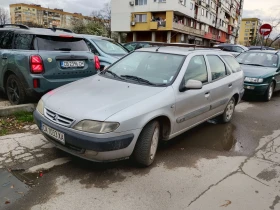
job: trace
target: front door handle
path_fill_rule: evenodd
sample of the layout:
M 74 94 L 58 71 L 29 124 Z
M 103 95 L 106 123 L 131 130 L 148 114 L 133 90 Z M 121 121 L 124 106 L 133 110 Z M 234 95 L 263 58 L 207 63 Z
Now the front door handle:
M 210 96 L 210 92 L 206 92 L 205 95 L 206 99 L 207 98 Z
M 9 59 L 6 57 L 2 57 L 2 59 Z
M 231 88 L 232 86 L 232 84 L 229 84 L 228 87 Z

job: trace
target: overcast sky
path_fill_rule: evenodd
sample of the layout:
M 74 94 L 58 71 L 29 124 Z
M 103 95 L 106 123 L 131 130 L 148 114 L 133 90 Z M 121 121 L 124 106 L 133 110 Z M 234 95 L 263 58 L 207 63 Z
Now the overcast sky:
M 43 0 L 0 0 L 0 6 L 8 8 L 9 4 L 21 2 L 24 3 L 31 3 L 40 4 L 44 7 L 55 8 L 62 8 L 68 12 L 76 12 L 81 13 L 84 15 L 90 15 L 92 11 L 100 9 L 107 2 L 110 0 Z M 280 20 L 280 0 L 245 0 L 244 6 L 243 17 L 256 17 L 261 19 L 265 22 L 271 22 L 272 19 L 276 19 Z

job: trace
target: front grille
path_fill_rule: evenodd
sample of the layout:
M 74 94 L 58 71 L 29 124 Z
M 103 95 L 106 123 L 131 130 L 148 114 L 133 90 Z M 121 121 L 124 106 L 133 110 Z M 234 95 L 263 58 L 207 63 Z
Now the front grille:
M 74 120 L 70 118 L 59 114 L 46 108 L 45 109 L 45 113 L 44 113 L 47 118 L 52 121 L 58 124 L 65 126 L 70 126 L 74 121 Z

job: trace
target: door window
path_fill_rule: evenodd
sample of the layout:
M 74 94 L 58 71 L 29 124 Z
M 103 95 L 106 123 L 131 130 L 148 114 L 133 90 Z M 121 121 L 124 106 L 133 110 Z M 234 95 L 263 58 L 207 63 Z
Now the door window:
M 240 47 L 234 46 L 233 49 L 234 52 L 238 52 L 241 53 L 245 51 Z
M 226 69 L 225 65 L 221 59 L 217 56 L 213 55 L 207 55 L 207 58 L 209 62 L 211 70 L 212 80 L 217 80 L 221 78 L 226 76 Z
M 100 55 L 97 50 L 93 45 L 92 43 L 91 43 L 87 40 L 85 40 L 86 43 L 88 47 L 92 53 L 98 56 L 100 56 Z
M 197 80 L 202 82 L 203 83 L 207 83 L 208 81 L 208 76 L 207 69 L 205 61 L 204 56 L 200 55 L 201 56 L 195 56 L 192 58 L 191 59 L 187 68 L 184 78 L 185 83 L 185 85 L 187 81 L 191 79 L 193 80 Z
M 124 45 L 126 49 L 128 49 L 130 51 L 136 50 L 135 49 L 137 45 L 137 43 L 130 43 L 132 44 L 128 44 Z
M 6 31 L 0 34 L 0 49 L 12 49 L 13 41 L 13 37 L 14 33 L 10 31 Z

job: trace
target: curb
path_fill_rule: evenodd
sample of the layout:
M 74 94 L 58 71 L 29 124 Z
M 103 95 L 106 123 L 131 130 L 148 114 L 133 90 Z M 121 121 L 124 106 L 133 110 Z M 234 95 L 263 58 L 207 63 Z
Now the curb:
M 32 112 L 34 111 L 36 107 L 35 104 L 21 104 L 23 105 L 18 105 L 10 106 L 0 107 L 0 117 L 7 116 L 11 115 L 17 112 L 24 111 L 28 112 Z

